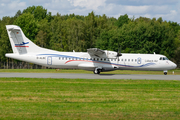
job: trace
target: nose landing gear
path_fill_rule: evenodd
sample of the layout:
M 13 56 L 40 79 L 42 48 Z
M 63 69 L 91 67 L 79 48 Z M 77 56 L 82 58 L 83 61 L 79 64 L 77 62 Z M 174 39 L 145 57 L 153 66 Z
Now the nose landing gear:
M 167 75 L 167 70 L 164 70 L 164 75 Z

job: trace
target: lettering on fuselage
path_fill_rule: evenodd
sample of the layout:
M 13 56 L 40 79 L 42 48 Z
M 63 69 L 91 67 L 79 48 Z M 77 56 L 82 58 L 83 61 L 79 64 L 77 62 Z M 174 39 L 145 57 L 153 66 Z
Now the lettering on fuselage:
M 145 62 L 158 62 L 158 60 L 145 60 Z

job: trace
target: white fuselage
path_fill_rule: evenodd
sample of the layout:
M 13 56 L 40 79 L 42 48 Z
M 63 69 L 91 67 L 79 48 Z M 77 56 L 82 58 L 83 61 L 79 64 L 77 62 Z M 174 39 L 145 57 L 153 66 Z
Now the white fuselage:
M 169 60 L 163 55 L 153 54 L 128 54 L 122 53 L 122 56 L 118 57 L 110 58 L 102 58 L 96 57 L 92 58 L 87 52 L 59 52 L 51 50 L 51 53 L 35 53 L 37 54 L 32 53 L 17 55 L 19 54 L 6 54 L 6 57 L 8 57 L 37 64 L 53 68 L 64 68 L 81 69 L 93 71 L 96 68 L 102 69 L 102 71 L 121 70 L 152 70 L 154 71 L 175 69 L 176 68 L 176 64 Z M 161 60 L 159 59 L 162 58 Z

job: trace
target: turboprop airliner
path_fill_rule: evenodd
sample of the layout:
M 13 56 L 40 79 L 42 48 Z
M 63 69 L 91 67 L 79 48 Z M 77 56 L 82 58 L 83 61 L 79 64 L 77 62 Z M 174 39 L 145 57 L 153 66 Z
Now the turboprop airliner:
M 55 68 L 65 68 L 80 69 L 92 71 L 96 74 L 100 74 L 100 72 L 118 70 L 145 70 L 160 71 L 164 71 L 164 74 L 167 75 L 167 71 L 173 69 L 174 69 L 178 66 L 176 64 L 169 60 L 166 56 L 158 54 L 133 54 L 121 53 L 113 51 L 103 50 L 97 48 L 93 48 L 87 49 L 87 52 L 61 52 L 44 48 L 40 47 L 36 45 L 30 40 L 26 37 L 20 27 L 15 25 L 6 25 L 6 27 L 10 42 L 12 47 L 13 53 L 8 53 L 4 56 L 11 58 L 36 64 L 48 67 Z

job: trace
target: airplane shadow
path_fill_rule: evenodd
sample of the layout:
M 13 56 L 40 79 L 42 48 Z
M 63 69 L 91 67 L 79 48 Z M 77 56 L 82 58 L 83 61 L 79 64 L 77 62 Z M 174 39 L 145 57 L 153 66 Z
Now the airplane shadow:
M 130 74 L 99 74 L 99 76 L 107 76 L 120 75 L 132 75 Z
M 99 76 L 111 76 L 116 74 L 99 74 Z

